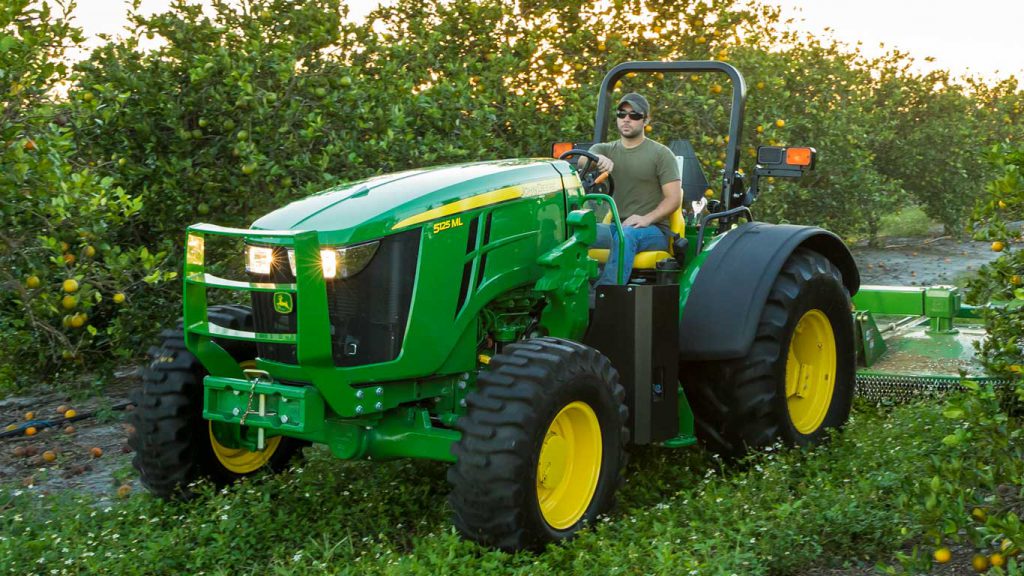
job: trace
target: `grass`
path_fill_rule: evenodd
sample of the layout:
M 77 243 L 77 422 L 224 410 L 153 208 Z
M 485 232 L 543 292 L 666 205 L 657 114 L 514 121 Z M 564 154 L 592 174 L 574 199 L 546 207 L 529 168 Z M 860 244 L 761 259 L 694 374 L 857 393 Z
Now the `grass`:
M 919 237 L 928 236 L 931 228 L 936 224 L 920 207 L 911 206 L 894 213 L 883 216 L 879 228 L 879 235 L 887 237 Z
M 45 495 L 28 489 L 0 488 L 0 573 L 169 574 L 535 574 L 558 573 L 605 574 L 798 574 L 826 567 L 871 566 L 914 543 L 925 543 L 935 522 L 936 506 L 928 507 L 936 467 L 955 460 L 966 470 L 985 470 L 983 477 L 998 480 L 1019 470 L 1019 457 L 1001 466 L 993 451 L 1006 450 L 1006 441 L 975 446 L 949 442 L 965 425 L 936 404 L 922 404 L 881 411 L 866 406 L 856 410 L 847 430 L 828 445 L 811 450 L 777 449 L 760 454 L 741 466 L 723 469 L 699 450 L 640 449 L 634 452 L 617 511 L 570 543 L 551 547 L 543 553 L 511 555 L 483 549 L 458 537 L 449 524 L 444 465 L 432 462 L 340 462 L 318 449 L 310 449 L 302 466 L 277 476 L 260 476 L 219 492 L 204 484 L 193 501 L 165 503 L 139 493 L 124 500 L 102 501 L 76 494 Z M 985 489 L 968 474 L 961 482 L 942 514 L 961 515 Z M 1019 434 L 1020 422 L 1009 421 Z

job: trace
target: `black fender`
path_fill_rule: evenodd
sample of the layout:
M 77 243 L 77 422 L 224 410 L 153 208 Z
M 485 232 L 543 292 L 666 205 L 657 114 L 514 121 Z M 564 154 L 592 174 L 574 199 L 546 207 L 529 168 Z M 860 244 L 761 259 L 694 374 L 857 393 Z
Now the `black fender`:
M 760 222 L 744 223 L 725 234 L 711 250 L 697 275 L 682 312 L 680 324 L 680 361 L 720 360 L 744 357 L 751 346 L 762 311 L 773 283 L 789 256 L 799 247 L 810 249 L 829 259 L 841 272 L 844 285 L 852 297 L 860 286 L 859 272 L 848 248 L 838 236 L 821 228 L 811 226 L 777 225 Z

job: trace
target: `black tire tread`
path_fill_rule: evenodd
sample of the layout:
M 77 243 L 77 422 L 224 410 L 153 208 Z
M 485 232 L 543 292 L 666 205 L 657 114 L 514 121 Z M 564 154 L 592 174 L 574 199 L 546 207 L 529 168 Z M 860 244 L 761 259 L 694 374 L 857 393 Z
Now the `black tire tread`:
M 542 420 L 546 417 L 538 407 L 546 406 L 555 385 L 568 375 L 579 373 L 595 374 L 610 387 L 609 391 L 617 406 L 620 445 L 615 482 L 617 489 L 626 460 L 625 445 L 628 441 L 627 414 L 624 402 L 625 390 L 619 382 L 617 373 L 606 358 L 594 349 L 571 341 L 545 337 L 512 344 L 492 358 L 487 370 L 480 372 L 477 389 L 467 396 L 467 413 L 455 424 L 463 438 L 451 448 L 458 461 L 448 470 L 448 480 L 452 487 L 449 500 L 454 512 L 455 525 L 463 535 L 484 545 L 511 551 L 543 545 L 547 541 L 524 521 L 524 510 L 530 500 L 531 486 L 522 480 L 534 477 L 530 468 L 537 459 L 531 448 L 531 434 L 541 426 L 546 430 L 549 423 Z M 602 507 L 602 513 L 614 505 L 614 488 L 606 505 Z
M 789 416 L 779 409 L 776 363 L 785 362 L 788 342 L 784 341 L 792 307 L 804 285 L 814 278 L 824 277 L 842 287 L 842 275 L 838 268 L 823 255 L 801 248 L 794 251 L 781 270 L 773 285 L 760 318 L 753 343 L 747 357 L 739 360 L 719 362 L 688 362 L 681 367 L 686 395 L 694 414 L 694 424 L 697 435 L 706 448 L 727 458 L 738 458 L 751 449 L 764 448 L 782 439 L 789 444 L 796 443 L 787 435 L 784 425 Z M 846 326 L 834 326 L 834 330 L 843 330 Z M 841 398 L 837 401 L 849 403 L 848 399 Z M 853 366 L 848 367 L 851 379 Z
M 207 455 L 209 441 L 196 434 L 205 430 L 205 421 L 201 419 L 202 403 L 202 379 L 206 372 L 199 360 L 185 346 L 183 326 L 179 321 L 177 328 L 164 330 L 160 334 L 162 345 L 149 348 L 150 363 L 142 372 L 142 385 L 131 393 L 131 399 L 137 405 L 130 418 L 134 430 L 127 439 L 134 453 L 132 464 L 139 473 L 141 483 L 153 494 L 161 498 L 188 497 L 188 485 L 201 476 L 207 476 L 220 485 L 234 480 L 239 476 L 224 469 Z M 252 327 L 252 312 L 246 305 L 213 306 L 207 311 L 210 321 L 229 328 L 244 330 Z M 271 467 L 281 468 L 301 445 L 293 439 L 284 438 L 271 460 Z M 254 357 L 254 353 L 238 343 L 226 343 L 225 348 L 238 360 Z

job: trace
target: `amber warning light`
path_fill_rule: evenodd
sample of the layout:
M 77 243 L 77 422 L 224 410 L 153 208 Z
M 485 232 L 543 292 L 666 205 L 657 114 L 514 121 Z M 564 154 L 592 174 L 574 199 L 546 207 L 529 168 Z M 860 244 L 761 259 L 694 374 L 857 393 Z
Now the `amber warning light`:
M 552 158 L 559 158 L 563 154 L 574 148 L 574 144 L 571 142 L 561 142 L 552 144 Z
M 813 152 L 811 148 L 788 148 L 786 151 L 786 164 L 796 166 L 811 166 L 813 159 Z

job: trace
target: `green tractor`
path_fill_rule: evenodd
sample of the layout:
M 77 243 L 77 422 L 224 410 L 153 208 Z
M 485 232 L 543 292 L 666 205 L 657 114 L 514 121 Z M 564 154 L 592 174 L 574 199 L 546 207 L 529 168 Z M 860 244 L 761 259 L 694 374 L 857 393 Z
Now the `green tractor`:
M 190 483 L 201 476 L 225 483 L 267 467 L 282 468 L 302 446 L 318 442 L 342 459 L 424 458 L 449 462 L 450 502 L 459 532 L 476 542 L 511 551 L 569 538 L 612 507 L 630 445 L 690 446 L 698 441 L 729 458 L 771 444 L 805 445 L 819 442 L 847 421 L 854 392 L 858 342 L 850 296 L 859 290 L 858 269 L 840 238 L 820 228 L 754 222 L 749 206 L 757 194 L 759 177 L 797 177 L 813 166 L 814 150 L 763 146 L 747 183 L 738 165 L 746 86 L 738 70 L 723 62 L 630 62 L 612 68 L 601 84 L 594 140 L 606 139 L 613 84 L 627 73 L 715 73 L 731 79 L 732 97 L 727 155 L 718 196 L 699 214 L 681 210 L 704 197 L 708 184 L 691 146 L 684 141 L 672 143 L 683 169 L 684 203 L 672 222 L 678 237 L 669 251 L 638 253 L 629 283 L 599 288 L 592 308 L 587 291 L 603 255 L 590 249 L 598 222 L 590 201 L 610 206 L 611 222 L 621 227 L 612 197 L 613 181 L 595 173 L 588 151 L 573 148 L 560 159 L 505 160 L 445 166 L 380 176 L 318 193 L 265 215 L 245 230 L 199 224 L 187 228 L 183 319 L 178 329 L 165 331 L 135 399 L 134 463 L 146 488 L 160 497 L 188 495 Z M 231 279 L 216 275 L 212 246 L 222 240 L 244 252 L 245 272 Z M 243 293 L 246 304 L 208 305 L 210 290 Z

